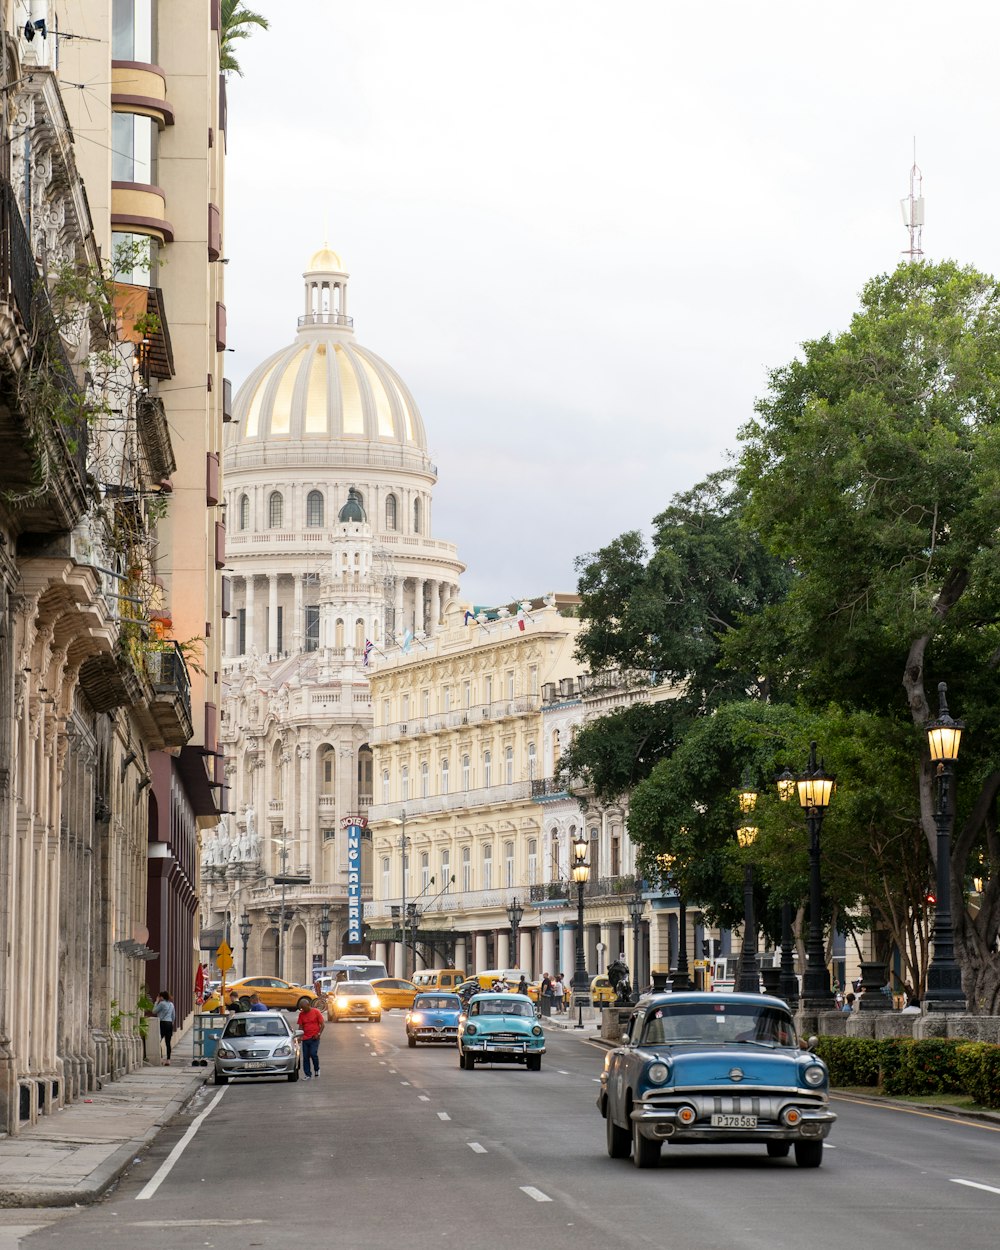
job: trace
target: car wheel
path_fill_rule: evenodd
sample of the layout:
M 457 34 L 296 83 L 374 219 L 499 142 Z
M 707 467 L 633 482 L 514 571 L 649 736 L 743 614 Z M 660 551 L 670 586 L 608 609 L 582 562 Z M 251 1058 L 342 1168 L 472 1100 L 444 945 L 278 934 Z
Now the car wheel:
M 811 1141 L 798 1141 L 794 1143 L 795 1160 L 798 1167 L 816 1168 L 821 1165 L 823 1154 L 823 1140 L 813 1140 Z
M 415 1048 L 417 1044 L 416 1039 L 408 1034 L 407 1039 L 407 1043 L 409 1048 Z
M 769 1157 L 776 1158 L 785 1158 L 790 1154 L 791 1143 L 787 1141 L 773 1141 L 767 1143 L 767 1153 Z
M 214 1076 L 214 1083 L 217 1085 L 224 1085 L 228 1084 L 229 1079 L 228 1075 L 218 1071 L 215 1071 Z
M 528 1055 L 526 1058 L 526 1064 L 529 1071 L 537 1072 L 541 1070 L 541 1055 Z
M 286 1076 L 289 1082 L 297 1082 L 299 1079 L 299 1069 L 297 1068 Z
M 607 1149 L 608 1154 L 611 1158 L 618 1159 L 628 1158 L 631 1147 L 631 1138 L 628 1130 L 620 1127 L 614 1123 L 610 1110 L 610 1106 L 606 1106 L 606 1127 Z
M 661 1143 L 645 1138 L 639 1131 L 638 1124 L 633 1121 L 632 1128 L 632 1158 L 634 1166 L 641 1169 L 656 1167 L 660 1159 Z

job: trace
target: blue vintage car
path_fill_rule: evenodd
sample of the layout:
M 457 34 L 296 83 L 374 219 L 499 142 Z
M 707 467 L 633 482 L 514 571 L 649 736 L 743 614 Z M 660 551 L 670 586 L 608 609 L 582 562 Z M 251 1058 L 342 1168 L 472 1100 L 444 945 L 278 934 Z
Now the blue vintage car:
M 762 1143 L 771 1157 L 786 1157 L 793 1146 L 797 1165 L 817 1168 L 822 1160 L 823 1142 L 836 1118 L 828 1104 L 828 1072 L 823 1061 L 797 1044 L 792 1017 L 784 1001 L 758 994 L 677 993 L 651 995 L 638 1003 L 622 1045 L 607 1053 L 597 1104 L 606 1121 L 608 1155 L 614 1158 L 632 1157 L 636 1168 L 656 1166 L 662 1143 Z
M 514 993 L 478 993 L 469 1000 L 467 1012 L 459 1022 L 458 1040 L 460 1067 L 471 1071 L 477 1063 L 523 1063 L 530 1071 L 539 1071 L 545 1047 L 544 1032 L 536 1017 L 534 1004 L 528 996 Z
M 453 1045 L 457 1039 L 459 1018 L 462 1008 L 461 1000 L 456 993 L 436 991 L 416 994 L 412 1006 L 406 1016 L 406 1030 L 408 1046 L 413 1049 L 420 1042 L 447 1042 Z

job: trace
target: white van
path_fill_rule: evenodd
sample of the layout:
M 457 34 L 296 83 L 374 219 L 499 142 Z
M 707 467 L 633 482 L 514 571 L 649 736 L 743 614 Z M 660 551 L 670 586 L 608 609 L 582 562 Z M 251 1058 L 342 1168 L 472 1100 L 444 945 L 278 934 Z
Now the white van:
M 343 956 L 330 965 L 314 969 L 314 979 L 322 982 L 325 990 L 327 981 L 331 987 L 339 981 L 368 981 L 387 978 L 388 974 L 384 963 L 370 959 L 364 956 Z

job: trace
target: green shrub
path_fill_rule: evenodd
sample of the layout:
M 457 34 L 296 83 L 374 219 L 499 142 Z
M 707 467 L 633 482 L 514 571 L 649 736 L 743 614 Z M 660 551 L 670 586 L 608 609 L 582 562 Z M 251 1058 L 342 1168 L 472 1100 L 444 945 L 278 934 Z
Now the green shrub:
M 1000 1046 L 990 1043 L 964 1043 L 957 1050 L 956 1063 L 963 1091 L 980 1105 L 1000 1109 Z
M 830 1072 L 831 1085 L 843 1087 L 860 1086 L 878 1087 L 880 1079 L 882 1043 L 870 1039 L 843 1037 L 821 1037 L 815 1051 L 825 1062 Z
M 883 1088 L 887 1094 L 915 1095 L 933 1093 L 962 1093 L 963 1089 L 957 1063 L 957 1051 L 964 1043 L 958 1039 L 927 1039 L 918 1041 L 905 1041 L 900 1049 L 898 1067 L 883 1074 Z

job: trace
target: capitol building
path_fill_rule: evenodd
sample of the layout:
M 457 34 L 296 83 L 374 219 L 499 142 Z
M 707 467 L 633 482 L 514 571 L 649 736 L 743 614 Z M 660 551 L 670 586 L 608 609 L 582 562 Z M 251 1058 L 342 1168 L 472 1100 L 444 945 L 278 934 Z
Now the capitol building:
M 228 594 L 224 641 L 225 694 L 219 740 L 226 757 L 227 817 L 201 849 L 203 958 L 225 937 L 236 954 L 235 974 L 249 971 L 309 981 L 314 955 L 328 946 L 331 958 L 346 946 L 348 861 L 344 823 L 367 813 L 372 801 L 371 705 L 367 666 L 372 654 L 434 636 L 457 597 L 463 567 L 454 544 L 433 537 L 433 491 L 438 472 L 428 456 L 424 425 L 413 396 L 394 368 L 357 341 L 348 302 L 349 276 L 337 253 L 324 245 L 308 262 L 296 338 L 256 366 L 235 398 L 224 450 Z M 370 898 L 370 851 L 363 843 L 363 897 Z

